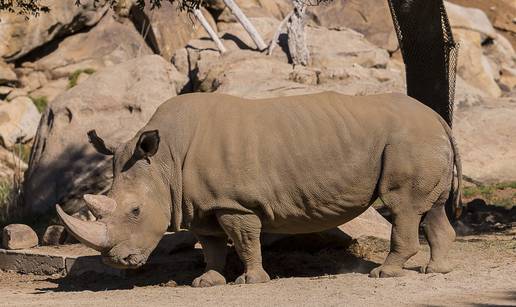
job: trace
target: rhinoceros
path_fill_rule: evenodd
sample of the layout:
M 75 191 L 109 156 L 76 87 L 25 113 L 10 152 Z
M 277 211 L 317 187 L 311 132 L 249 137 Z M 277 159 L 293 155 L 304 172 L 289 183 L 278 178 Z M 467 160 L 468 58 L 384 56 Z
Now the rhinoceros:
M 67 229 L 83 243 L 101 252 L 106 263 L 119 268 L 136 268 L 142 265 L 167 229 L 190 229 L 197 237 L 202 247 L 206 265 L 205 272 L 191 283 L 196 287 L 226 284 L 223 274 L 228 238 L 232 241 L 245 270 L 235 283 L 256 283 L 269 281 L 269 276 L 262 266 L 260 233 L 296 234 L 323 231 L 347 222 L 364 212 L 379 197 L 391 211 L 393 219 L 390 251 L 384 263 L 370 272 L 371 277 L 401 276 L 403 264 L 419 249 L 418 227 L 422 219 L 432 256 L 424 271 L 445 273 L 450 271 L 446 255 L 456 235 L 446 216 L 444 205 L 449 201 L 458 207 L 459 199 L 454 188 L 454 166 L 457 171 L 459 192 L 461 185 L 461 168 L 458 152 L 450 129 L 439 115 L 423 104 L 403 94 L 390 94 L 356 97 L 329 92 L 308 95 L 251 100 L 220 94 L 187 94 L 170 99 L 160 106 L 146 126 L 125 144 L 114 145 L 104 141 L 93 131 L 89 133 L 90 141 L 100 153 L 113 156 L 114 183 L 107 195 L 85 195 L 84 199 L 97 221 L 83 221 L 68 215 L 57 205 L 57 211 Z

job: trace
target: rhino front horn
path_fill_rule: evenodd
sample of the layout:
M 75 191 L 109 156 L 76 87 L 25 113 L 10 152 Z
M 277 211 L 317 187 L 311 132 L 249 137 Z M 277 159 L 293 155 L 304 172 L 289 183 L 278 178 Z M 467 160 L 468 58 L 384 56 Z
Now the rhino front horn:
M 56 210 L 59 217 L 69 232 L 77 239 L 82 243 L 98 251 L 103 251 L 109 248 L 109 241 L 107 232 L 107 228 L 105 224 L 100 222 L 83 221 L 79 219 L 73 217 L 64 212 L 60 206 L 56 204 Z
M 96 218 L 99 218 L 107 215 L 113 212 L 117 205 L 116 201 L 104 195 L 99 195 L 85 194 L 83 197 L 86 203 L 88 208 Z

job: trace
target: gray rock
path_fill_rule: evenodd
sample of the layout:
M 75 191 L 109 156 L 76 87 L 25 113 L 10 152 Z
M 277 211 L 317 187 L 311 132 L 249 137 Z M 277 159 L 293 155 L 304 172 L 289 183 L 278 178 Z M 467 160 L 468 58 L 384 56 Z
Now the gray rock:
M 17 249 L 24 249 L 31 248 L 38 245 L 38 238 L 36 234 L 29 226 L 22 224 L 12 224 L 7 226 L 3 230 L 2 237 L 3 247 L 10 250 Z
M 30 140 L 35 136 L 37 128 L 41 115 L 30 98 L 22 96 L 14 99 L 8 103 L 0 104 L 0 142 L 6 147 L 11 148 L 15 143 L 19 142 L 24 143 Z
M 46 229 L 42 239 L 42 245 L 60 245 L 64 243 L 66 239 L 67 235 L 67 233 L 65 227 L 61 225 L 50 225 Z
M 96 129 L 99 135 L 112 142 L 121 142 L 129 139 L 146 123 L 159 105 L 166 100 L 178 94 L 187 82 L 186 77 L 178 73 L 174 67 L 160 56 L 152 55 L 138 58 L 107 68 L 92 75 L 85 81 L 64 93 L 54 100 L 44 114 L 38 129 L 24 183 L 25 207 L 36 215 L 53 209 L 56 203 L 62 204 L 69 213 L 77 212 L 83 207 L 82 194 L 87 193 L 98 193 L 108 188 L 111 182 L 111 159 L 97 153 L 88 142 L 86 133 L 92 129 Z

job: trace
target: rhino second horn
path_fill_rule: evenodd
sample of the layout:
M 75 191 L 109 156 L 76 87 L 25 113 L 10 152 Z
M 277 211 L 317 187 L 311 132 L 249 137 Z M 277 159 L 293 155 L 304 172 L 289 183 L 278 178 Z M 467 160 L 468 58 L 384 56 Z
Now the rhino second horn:
M 56 210 L 59 217 L 69 232 L 77 239 L 82 243 L 98 251 L 104 251 L 110 248 L 106 224 L 99 222 L 83 221 L 71 216 L 64 212 L 60 206 L 56 204 Z
M 96 218 L 108 215 L 114 211 L 117 205 L 115 200 L 104 195 L 99 195 L 85 194 L 83 197 L 86 203 L 88 208 Z

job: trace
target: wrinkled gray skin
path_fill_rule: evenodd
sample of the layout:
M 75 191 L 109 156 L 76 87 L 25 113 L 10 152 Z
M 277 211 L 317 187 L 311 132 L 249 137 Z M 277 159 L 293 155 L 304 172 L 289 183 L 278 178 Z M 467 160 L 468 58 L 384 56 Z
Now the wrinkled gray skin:
M 445 258 L 455 236 L 444 211 L 444 202 L 453 200 L 453 171 L 456 164 L 460 184 L 460 162 L 450 130 L 439 116 L 426 106 L 402 94 L 355 97 L 327 92 L 319 94 L 258 100 L 248 100 L 220 94 L 192 94 L 175 97 L 160 106 L 148 124 L 131 140 L 115 149 L 93 135 L 89 137 L 99 151 L 108 154 L 114 153 L 114 183 L 107 196 L 84 196 L 99 222 L 80 222 L 57 209 L 67 228 L 83 242 L 101 251 L 108 263 L 117 267 L 132 268 L 142 266 L 170 224 L 173 229 L 188 228 L 196 234 L 202 246 L 207 266 L 205 273 L 193 281 L 193 286 L 211 286 L 227 283 L 223 275 L 228 237 L 234 242 L 238 255 L 245 265 L 245 272 L 237 279 L 236 283 L 255 283 L 268 281 L 269 277 L 262 266 L 259 236 L 261 232 L 276 233 L 305 233 L 326 230 L 344 223 L 361 214 L 379 197 L 392 212 L 393 224 L 390 252 L 384 263 L 369 274 L 376 278 L 402 275 L 402 265 L 419 250 L 418 227 L 422 219 L 431 250 L 431 259 L 423 271 L 445 273 L 451 270 Z

